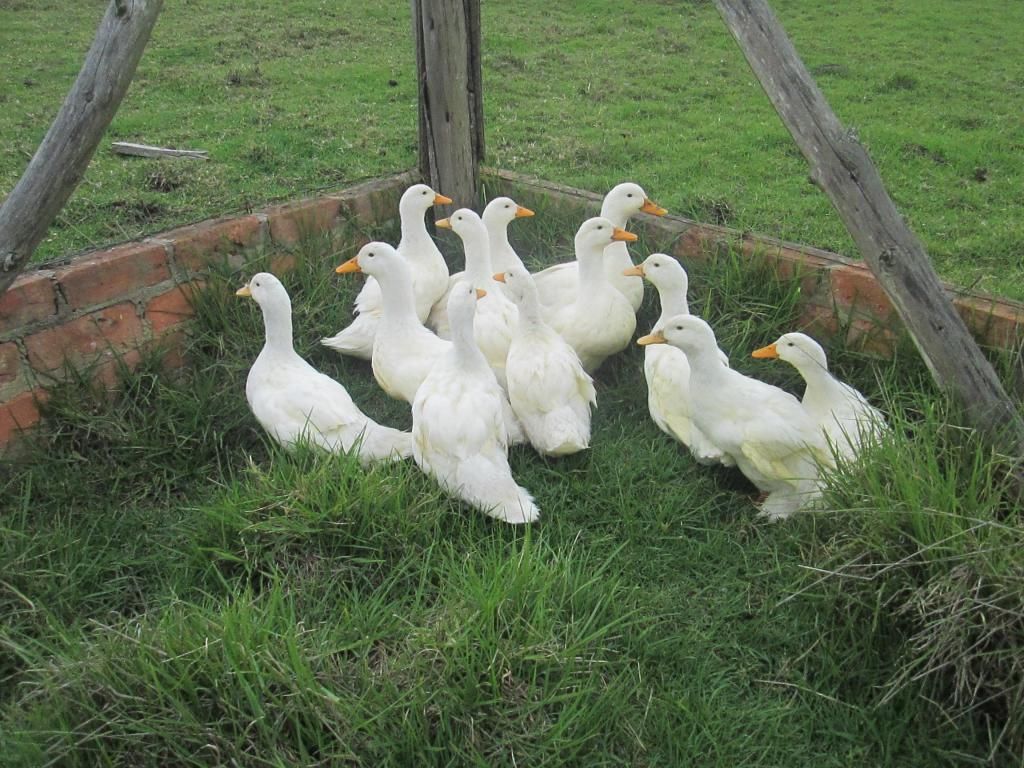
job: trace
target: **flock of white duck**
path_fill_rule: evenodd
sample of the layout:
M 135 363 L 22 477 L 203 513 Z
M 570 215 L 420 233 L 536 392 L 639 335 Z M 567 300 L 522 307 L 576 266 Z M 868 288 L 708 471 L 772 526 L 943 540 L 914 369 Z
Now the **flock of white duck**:
M 823 348 L 803 333 L 790 333 L 752 354 L 757 358 L 779 358 L 792 364 L 807 382 L 803 399 L 731 369 L 710 325 L 688 312 L 686 271 L 676 259 L 658 252 L 634 266 L 626 244 L 638 238 L 624 229 L 635 213 L 665 214 L 636 183 L 615 186 L 604 199 L 600 215 L 583 222 L 575 236 L 576 260 L 530 274 L 510 244 L 506 228 L 514 219 L 534 215 L 505 196 L 491 201 L 480 216 L 465 207 L 436 223 L 462 238 L 466 271 L 453 275 L 425 226 L 424 215 L 433 206 L 453 203 L 423 183 L 408 188 L 400 201 L 401 239 L 398 247 L 371 241 L 335 271 L 369 276 L 355 301 L 355 321 L 322 344 L 345 354 L 370 360 L 375 379 L 388 395 L 412 404 L 412 433 L 382 426 L 363 414 L 340 383 L 314 369 L 293 350 L 290 297 L 273 274 L 257 273 L 237 294 L 254 298 L 263 311 L 267 341 L 247 376 L 246 396 L 254 415 L 270 436 L 287 447 L 303 438 L 329 451 L 355 451 L 363 463 L 411 457 L 452 495 L 505 522 L 522 523 L 538 520 L 539 511 L 530 493 L 515 482 L 507 458 L 509 444 L 528 441 L 540 454 L 562 457 L 588 448 L 596 393 L 591 376 L 608 357 L 624 350 L 633 337 L 645 279 L 658 290 L 662 312 L 651 333 L 642 338 L 650 415 L 660 429 L 686 446 L 699 463 L 735 466 L 764 493 L 761 514 L 775 520 L 812 505 L 820 495 L 822 475 L 840 459 L 853 460 L 865 440 L 877 438 L 886 428 L 883 416 L 858 392 L 829 374 Z

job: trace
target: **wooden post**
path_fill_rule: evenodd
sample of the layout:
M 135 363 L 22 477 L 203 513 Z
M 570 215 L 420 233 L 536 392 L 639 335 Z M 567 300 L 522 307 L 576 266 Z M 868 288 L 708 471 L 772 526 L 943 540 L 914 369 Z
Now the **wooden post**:
M 484 153 L 481 61 L 480 0 L 412 0 L 412 14 L 416 44 L 419 100 L 419 164 L 422 177 L 437 191 L 452 198 L 456 207 L 477 207 L 480 193 L 479 165 Z
M 853 135 L 844 129 L 822 94 L 765 0 L 715 0 L 716 6 L 770 100 L 811 167 L 811 179 L 828 195 L 866 262 L 886 292 L 939 386 L 954 395 L 963 406 L 968 423 L 989 435 L 1002 451 L 1015 458 L 1024 455 L 1024 426 L 991 365 L 984 356 L 946 294 L 924 248 L 898 212 L 868 154 Z
M 23 175 L 0 208 L 0 295 L 5 291 L 28 261 L 54 219 L 76 188 L 127 90 L 160 11 L 163 0 L 112 0 L 100 24 L 95 38 L 80 72 L 57 116 Z

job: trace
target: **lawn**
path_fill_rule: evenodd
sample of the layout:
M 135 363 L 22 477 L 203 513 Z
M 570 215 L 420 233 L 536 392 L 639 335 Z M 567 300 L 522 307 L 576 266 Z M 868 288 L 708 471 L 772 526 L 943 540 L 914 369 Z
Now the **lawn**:
M 199 0 L 167 4 L 133 85 L 109 132 L 109 138 L 210 150 L 212 162 L 162 162 L 116 157 L 103 148 L 39 251 L 42 260 L 183 223 L 412 167 L 416 149 L 416 91 L 408 4 L 302 0 L 286 3 Z M 561 4 L 526 0 L 483 4 L 487 163 L 599 192 L 630 178 L 675 213 L 857 255 L 824 195 L 808 183 L 806 165 L 771 108 L 709 1 L 627 4 L 598 0 Z M 775 9 L 841 120 L 856 131 L 877 163 L 897 204 L 924 241 L 943 276 L 958 283 L 1024 300 L 1024 222 L 1019 211 L 1024 179 L 1024 62 L 1018 42 L 1024 33 L 1024 3 L 995 0 L 855 0 L 839 3 L 775 0 Z M 5 0 L 0 9 L 0 194 L 12 187 L 50 123 L 80 64 L 106 3 Z
M 104 399 L 76 379 L 55 391 L 39 438 L 0 480 L 0 748 L 7 765 L 355 765 L 904 766 L 1019 765 L 1024 728 L 1021 718 L 1021 530 L 1005 523 L 1012 508 L 998 478 L 1001 462 L 945 421 L 947 407 L 912 354 L 881 363 L 832 347 L 834 367 L 892 413 L 895 436 L 857 467 L 832 478 L 830 511 L 772 525 L 755 519 L 751 487 L 734 471 L 699 467 L 648 419 L 641 350 L 634 347 L 600 370 L 592 449 L 559 461 L 546 461 L 525 447 L 512 451 L 513 473 L 538 498 L 543 520 L 526 530 L 497 523 L 448 499 L 409 462 L 363 470 L 351 457 L 279 452 L 263 438 L 243 399 L 244 377 L 263 340 L 259 308 L 232 295 L 267 255 L 237 273 L 215 268 L 200 299 L 190 347 L 192 367 L 177 378 L 160 372 L 158 355 L 126 377 L 122 395 Z M 737 368 L 794 388 L 793 371 L 748 356 L 794 323 L 796 292 L 732 254 L 691 265 L 693 307 L 712 322 Z M 337 357 L 316 341 L 345 323 L 359 280 L 330 271 L 354 250 L 345 240 L 305 242 L 296 269 L 284 277 L 294 300 L 296 344 L 301 353 L 342 381 L 367 412 L 390 424 L 409 427 L 409 408 L 379 392 L 365 363 Z M 534 266 L 567 249 L 573 225 L 542 209 L 513 234 Z M 649 293 L 638 325 L 650 327 L 656 306 Z M 394 239 L 394 230 L 361 233 Z

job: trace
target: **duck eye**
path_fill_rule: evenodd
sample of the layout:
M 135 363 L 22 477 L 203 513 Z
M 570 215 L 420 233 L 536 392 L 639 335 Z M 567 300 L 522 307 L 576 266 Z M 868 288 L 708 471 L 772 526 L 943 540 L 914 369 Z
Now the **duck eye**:
M 634 197 L 633 196 L 633 193 L 627 193 L 627 197 L 630 198 Z

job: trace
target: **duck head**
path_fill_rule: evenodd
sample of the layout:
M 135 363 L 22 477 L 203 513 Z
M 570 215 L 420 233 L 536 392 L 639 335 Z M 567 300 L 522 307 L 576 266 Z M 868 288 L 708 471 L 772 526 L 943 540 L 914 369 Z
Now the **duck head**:
M 399 264 L 404 264 L 401 257 L 393 247 L 386 243 L 380 242 L 370 242 L 363 246 L 355 256 L 334 269 L 338 274 L 359 273 L 365 273 L 376 277 L 384 270 L 393 269 Z
M 519 205 L 509 197 L 499 197 L 490 201 L 483 211 L 482 218 L 485 224 L 489 226 L 506 226 L 516 218 L 535 216 L 533 211 Z
M 401 214 L 412 216 L 421 216 L 434 205 L 448 205 L 453 203 L 452 199 L 434 191 L 431 187 L 425 184 L 415 184 L 408 188 L 403 194 L 400 200 L 399 209 Z
M 716 340 L 714 332 L 708 324 L 702 319 L 692 315 L 679 315 L 668 320 L 662 331 L 653 333 L 640 338 L 637 343 L 642 346 L 653 344 L 671 344 L 689 355 L 701 354 L 717 348 Z
M 782 335 L 776 342 L 756 350 L 752 353 L 752 357 L 760 359 L 781 359 L 789 363 L 799 370 L 811 366 L 827 370 L 827 360 L 824 350 L 815 340 L 803 333 L 794 332 Z
M 640 264 L 623 271 L 623 275 L 642 277 L 646 279 L 658 288 L 681 288 L 684 293 L 688 290 L 688 276 L 685 270 L 678 260 L 663 253 L 655 253 L 650 255 Z
M 627 182 L 618 185 L 608 192 L 602 204 L 602 216 L 624 224 L 629 217 L 640 212 L 661 216 L 666 214 L 667 210 L 652 201 L 638 184 Z
M 628 242 L 634 242 L 638 239 L 636 235 L 614 225 L 609 219 L 602 217 L 594 217 L 585 221 L 580 227 L 575 237 L 575 246 L 578 253 L 600 250 L 615 241 Z
M 248 283 L 236 291 L 236 296 L 254 299 L 262 308 L 271 305 L 290 305 L 290 299 L 286 289 L 277 277 L 270 273 L 262 272 L 253 276 Z

